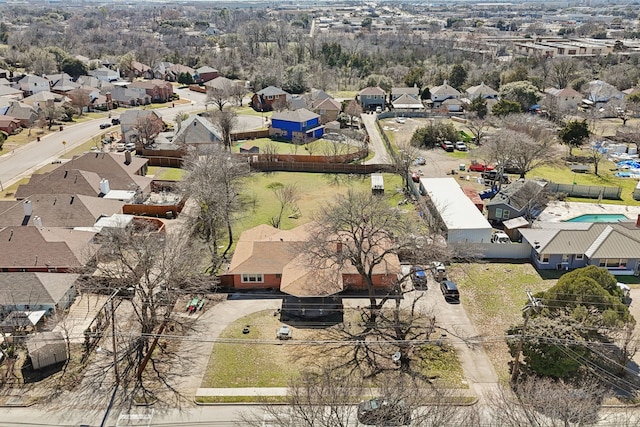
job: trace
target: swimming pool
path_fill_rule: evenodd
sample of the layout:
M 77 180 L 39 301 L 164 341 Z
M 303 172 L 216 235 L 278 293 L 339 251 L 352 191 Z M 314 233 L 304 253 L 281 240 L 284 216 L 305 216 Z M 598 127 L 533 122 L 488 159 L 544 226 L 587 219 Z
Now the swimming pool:
M 602 222 L 607 223 L 625 221 L 630 219 L 623 214 L 585 214 L 563 221 L 566 222 L 585 222 L 589 223 Z

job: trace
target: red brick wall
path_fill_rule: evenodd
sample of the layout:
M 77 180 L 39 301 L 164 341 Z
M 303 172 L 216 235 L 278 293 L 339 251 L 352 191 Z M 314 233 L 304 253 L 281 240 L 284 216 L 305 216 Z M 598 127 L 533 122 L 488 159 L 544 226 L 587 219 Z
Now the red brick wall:
M 264 282 L 262 283 L 250 282 L 252 283 L 241 283 L 241 274 L 231 275 L 233 278 L 233 288 L 242 290 L 243 289 L 279 289 L 280 287 L 281 278 L 276 276 L 275 274 L 267 274 L 263 275 Z
M 366 290 L 367 287 L 362 277 L 358 274 L 343 274 L 343 281 L 345 285 L 345 289 L 358 290 Z M 395 275 L 375 275 L 373 278 L 373 282 L 374 288 L 379 289 L 389 289 L 397 278 Z

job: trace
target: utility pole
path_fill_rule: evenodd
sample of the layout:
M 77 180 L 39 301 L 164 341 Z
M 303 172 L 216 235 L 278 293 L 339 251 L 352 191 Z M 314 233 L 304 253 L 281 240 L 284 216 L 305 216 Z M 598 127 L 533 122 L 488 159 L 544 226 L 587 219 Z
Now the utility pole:
M 112 352 L 113 356 L 114 372 L 116 388 L 119 384 L 120 380 L 118 366 L 116 340 L 116 324 L 115 313 L 114 300 L 112 299 L 110 303 L 111 315 L 112 342 Z M 118 289 L 116 292 L 120 291 Z
M 542 306 L 540 300 L 532 296 L 531 291 L 526 291 L 529 302 L 522 309 L 524 313 L 525 318 L 521 332 L 520 338 L 514 359 L 511 376 L 511 384 L 515 384 L 519 373 L 519 365 L 520 355 L 521 355 L 527 328 L 530 317 L 532 311 L 537 312 Z

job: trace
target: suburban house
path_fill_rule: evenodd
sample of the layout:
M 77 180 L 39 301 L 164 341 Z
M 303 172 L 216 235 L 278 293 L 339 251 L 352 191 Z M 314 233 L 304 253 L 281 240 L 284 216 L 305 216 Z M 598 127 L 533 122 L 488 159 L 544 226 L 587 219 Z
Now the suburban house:
M 272 111 L 276 106 L 280 109 L 284 108 L 291 97 L 291 95 L 282 89 L 272 86 L 268 86 L 255 93 L 252 97 L 252 107 L 257 111 Z
M 23 99 L 24 95 L 23 91 L 19 90 L 20 89 L 13 88 L 7 85 L 0 85 L 0 97 L 9 99 L 14 100 L 19 100 Z
M 100 218 L 121 213 L 124 202 L 103 198 L 91 196 L 72 194 L 47 194 L 33 195 L 23 200 L 17 201 L 12 200 L 0 201 L 0 227 L 34 225 L 48 227 L 64 227 L 68 228 L 79 227 L 92 227 Z
M 145 194 L 150 193 L 152 179 L 146 176 L 148 160 L 140 157 L 130 156 L 130 162 L 126 155 L 118 153 L 87 153 L 61 165 L 48 173 L 32 175 L 28 183 L 19 186 L 15 194 L 16 199 L 20 200 L 33 195 L 48 194 L 59 194 L 63 189 L 69 194 L 105 197 L 110 191 L 126 191 L 134 194 L 138 192 Z
M 431 95 L 431 99 L 434 108 L 440 108 L 442 104 L 445 100 L 452 99 L 458 100 L 462 96 L 458 90 L 447 84 L 447 81 L 445 80 L 442 85 L 434 87 L 430 90 Z
M 407 94 L 403 94 L 390 103 L 394 110 L 401 111 L 412 111 L 423 110 L 424 106 L 421 100 L 415 98 Z
M 151 103 L 151 96 L 147 94 L 146 89 L 140 87 L 136 88 L 119 87 L 115 87 L 110 90 L 111 97 L 113 102 L 123 106 L 132 106 L 147 105 Z
M 18 132 L 18 130 L 22 128 L 21 125 L 20 120 L 14 117 L 0 115 L 0 131 L 3 131 L 10 135 L 12 135 Z
M 76 282 L 81 275 L 73 273 L 63 274 L 44 272 L 2 272 L 0 276 L 0 318 L 14 311 L 44 310 L 48 315 L 60 310 L 64 310 L 70 306 L 77 294 Z
M 92 242 L 95 232 L 74 230 L 67 228 L 47 228 L 35 226 L 0 227 L 0 244 L 3 249 L 0 253 L 0 275 L 7 272 L 50 272 L 65 273 L 72 272 L 85 265 L 96 247 Z
M 329 122 L 337 120 L 338 117 L 341 111 L 341 103 L 332 98 L 326 98 L 317 102 L 316 106 L 313 109 L 314 112 L 320 115 L 320 123 L 325 124 Z
M 306 142 L 323 137 L 324 126 L 320 124 L 320 115 L 303 108 L 294 111 L 288 110 L 280 112 L 274 112 L 271 119 L 271 126 L 269 130 L 269 135 L 277 137 L 297 143 Z
M 173 97 L 173 85 L 167 81 L 156 79 L 145 81 L 135 81 L 128 85 L 129 88 L 140 88 L 145 90 L 146 94 L 150 97 L 152 102 L 159 102 L 159 103 L 171 101 Z
M 47 90 L 48 92 L 50 89 L 50 82 L 45 78 L 39 76 L 33 75 L 25 75 L 13 85 L 14 88 L 21 90 L 24 94 L 24 96 L 29 96 L 41 91 Z
M 600 223 L 561 222 L 555 223 L 534 223 L 534 228 L 523 228 L 519 230 L 525 243 L 531 246 L 531 259 L 536 268 L 542 270 L 546 269 L 569 270 L 590 265 L 595 265 L 605 268 L 614 275 L 640 275 L 640 216 L 636 222 Z
M 599 104 L 606 103 L 613 99 L 622 100 L 626 94 L 610 84 L 601 80 L 594 80 L 585 84 L 582 89 L 584 95 L 586 99 L 594 103 Z
M 486 85 L 483 82 L 479 85 L 469 87 L 466 91 L 466 95 L 469 100 L 472 100 L 478 97 L 481 97 L 485 99 L 498 99 L 498 92 L 492 88 Z
M 416 86 L 411 87 L 397 87 L 391 89 L 390 98 L 391 103 L 399 98 L 404 95 L 411 97 L 417 100 L 420 100 L 420 89 Z
M 233 88 L 239 84 L 232 80 L 222 76 L 220 76 L 208 81 L 204 85 L 207 91 L 218 91 L 223 93 L 228 91 Z
M 385 91 L 379 87 L 366 87 L 360 91 L 357 95 L 356 99 L 361 106 L 364 111 L 375 111 L 379 106 L 382 110 L 385 107 L 386 95 Z
M 223 276 L 222 283 L 239 290 L 262 289 L 275 289 L 296 297 L 306 298 L 311 297 L 326 297 L 350 290 L 362 291 L 366 290 L 366 285 L 361 277 L 353 267 L 349 266 L 340 271 L 333 267 L 318 271 L 310 267 L 300 249 L 300 245 L 311 237 L 316 223 L 309 223 L 290 230 L 282 230 L 266 225 L 261 225 L 245 231 L 240 237 L 228 270 Z M 382 263 L 374 267 L 373 286 L 382 291 L 389 290 L 397 280 L 397 276 L 401 271 L 400 264 L 397 255 L 389 255 Z M 338 243 L 335 251 L 340 251 L 343 247 Z
M 112 82 L 120 80 L 120 75 L 119 70 L 113 70 L 107 67 L 103 67 L 93 70 L 91 70 L 87 73 L 91 76 L 101 81 Z
M 203 66 L 195 70 L 195 74 L 193 76 L 196 83 L 204 83 L 210 80 L 217 78 L 220 74 L 218 70 L 208 66 Z
M 133 76 L 126 76 L 129 77 L 144 77 L 145 75 L 151 68 L 147 65 L 137 61 L 132 61 L 130 68 L 131 73 L 132 72 Z
M 70 90 L 66 95 L 72 100 L 75 105 L 82 108 L 83 112 L 92 111 L 96 109 L 101 109 L 106 110 L 115 108 L 114 107 L 110 92 L 103 96 L 98 89 L 84 86 Z
M 196 72 L 193 68 L 180 64 L 173 64 L 167 69 L 170 73 L 168 77 L 174 79 L 171 81 L 178 81 L 181 74 L 185 74 L 189 75 L 193 78 Z
M 50 91 L 54 93 L 64 94 L 76 88 L 80 87 L 80 84 L 74 81 L 69 75 L 65 73 L 49 75 L 45 76 L 50 82 Z
M 139 129 L 140 124 L 146 121 L 151 121 L 155 122 L 154 128 L 163 129 L 164 125 L 161 117 L 155 111 L 149 110 L 128 110 L 120 115 L 120 124 L 123 138 L 123 142 L 137 142 L 139 133 Z
M 217 144 L 221 144 L 223 139 L 222 135 L 219 129 L 212 124 L 208 119 L 197 115 L 192 115 L 180 124 L 180 128 L 176 133 L 172 141 L 174 144 L 185 145 L 200 152 L 206 151 L 207 148 Z
M 8 116 L 12 117 L 20 121 L 21 126 L 27 128 L 31 126 L 38 120 L 40 108 L 29 105 L 22 102 L 16 101 L 11 101 L 9 105 L 1 109 L 2 114 Z
M 451 98 L 444 100 L 441 104 L 441 108 L 442 108 L 449 112 L 461 112 L 463 109 L 464 102 L 460 99 Z
M 544 199 L 541 194 L 546 184 L 530 180 L 529 181 L 517 180 L 508 185 L 502 187 L 498 193 L 486 204 L 488 220 L 493 224 L 500 224 L 505 220 L 524 216 L 528 219 L 534 219 L 544 208 Z
M 583 97 L 581 93 L 569 87 L 563 89 L 551 88 L 547 88 L 545 91 L 547 102 L 550 105 L 556 106 L 559 111 L 577 111 L 578 107 L 581 105 Z
M 35 108 L 42 108 L 56 106 L 56 104 L 60 105 L 71 101 L 71 99 L 65 95 L 61 94 L 54 93 L 50 91 L 42 91 L 35 94 L 22 99 L 22 103 L 29 105 Z

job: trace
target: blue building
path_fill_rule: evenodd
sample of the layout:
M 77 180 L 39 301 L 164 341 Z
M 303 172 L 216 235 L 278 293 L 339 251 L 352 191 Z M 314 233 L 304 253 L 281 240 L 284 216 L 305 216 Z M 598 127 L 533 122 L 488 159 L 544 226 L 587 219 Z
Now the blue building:
M 320 124 L 320 115 L 314 113 L 304 108 L 293 111 L 274 112 L 271 119 L 271 127 L 269 132 L 270 136 L 274 136 L 297 143 L 303 143 L 323 137 L 324 126 Z

